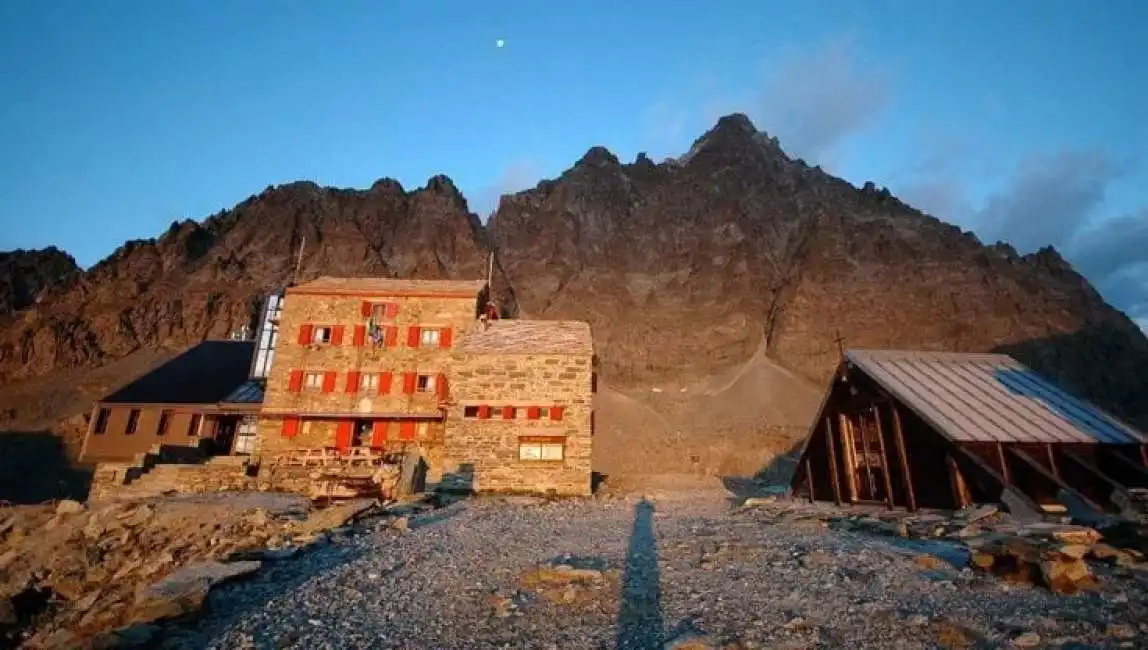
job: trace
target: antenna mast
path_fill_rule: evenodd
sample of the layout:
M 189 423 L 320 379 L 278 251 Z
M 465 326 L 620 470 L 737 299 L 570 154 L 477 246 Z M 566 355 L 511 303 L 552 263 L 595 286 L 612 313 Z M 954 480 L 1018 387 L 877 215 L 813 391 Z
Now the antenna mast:
M 488 268 L 487 281 L 488 293 L 491 289 L 492 279 L 493 275 L 494 255 L 493 249 L 489 254 L 488 263 Z
M 292 278 L 292 284 L 296 284 L 298 280 L 299 268 L 300 270 L 306 239 L 304 234 L 301 240 L 297 259 Z

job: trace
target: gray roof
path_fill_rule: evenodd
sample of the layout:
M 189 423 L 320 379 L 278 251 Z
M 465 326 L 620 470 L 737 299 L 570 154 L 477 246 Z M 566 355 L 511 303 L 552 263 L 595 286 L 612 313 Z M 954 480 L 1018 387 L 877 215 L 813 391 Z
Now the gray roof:
M 201 342 L 102 399 L 103 403 L 215 404 L 248 379 L 254 348 L 253 341 L 207 340 Z
M 482 324 L 477 324 L 463 336 L 456 349 L 459 353 L 480 354 L 564 354 L 589 356 L 593 354 L 593 343 L 590 326 L 587 322 L 574 321 L 522 320 L 516 319 L 497 319 L 490 322 L 489 328 L 484 330 Z
M 1096 443 L 1137 444 L 1148 442 L 1148 437 L 1085 401 L 1065 392 L 1050 381 L 1007 355 L 928 352 L 889 350 L 848 350 L 845 358 L 950 440 L 962 442 L 1058 443 Z

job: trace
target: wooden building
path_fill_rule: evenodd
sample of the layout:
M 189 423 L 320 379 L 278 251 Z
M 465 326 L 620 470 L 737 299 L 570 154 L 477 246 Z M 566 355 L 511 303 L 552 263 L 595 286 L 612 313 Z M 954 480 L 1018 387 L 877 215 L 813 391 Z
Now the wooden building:
M 812 500 L 881 504 L 913 510 L 920 507 L 957 508 L 974 503 L 1006 501 L 1010 508 L 1025 508 L 1034 512 L 1062 510 L 1069 499 L 1097 511 L 1115 511 L 1128 496 L 1127 487 L 1148 487 L 1148 436 L 1056 386 L 1050 381 L 1006 355 L 902 351 L 848 350 L 829 387 L 804 445 L 792 485 L 794 492 Z
M 475 328 L 462 339 L 455 352 L 451 373 L 452 400 L 449 406 L 445 444 L 445 475 L 451 479 L 447 488 L 479 492 L 546 492 L 564 495 L 588 495 L 591 491 L 591 452 L 593 409 L 593 345 L 590 326 L 585 322 L 502 320 Z
M 160 446 L 197 449 L 206 454 L 228 454 L 232 452 L 237 428 L 242 419 L 258 412 L 260 403 L 221 405 L 221 401 L 249 380 L 254 348 L 252 341 L 215 340 L 201 342 L 134 381 L 99 400 L 93 409 L 80 455 L 82 461 L 126 461 Z

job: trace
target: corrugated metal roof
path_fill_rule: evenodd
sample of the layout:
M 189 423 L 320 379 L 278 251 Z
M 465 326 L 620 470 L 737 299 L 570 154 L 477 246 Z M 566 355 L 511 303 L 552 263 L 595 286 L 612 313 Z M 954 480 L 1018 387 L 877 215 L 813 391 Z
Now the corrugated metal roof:
M 1137 444 L 1148 442 L 1148 437 L 1083 400 L 1064 391 L 1047 379 L 1007 355 L 947 353 L 891 350 L 848 350 L 845 358 L 950 439 L 963 442 L 1100 443 Z
M 457 352 L 473 354 L 556 354 L 593 355 L 593 343 L 590 324 L 579 321 L 561 321 L 500 319 L 491 321 L 488 329 L 484 330 L 481 325 L 477 325 L 464 336 L 457 347 Z

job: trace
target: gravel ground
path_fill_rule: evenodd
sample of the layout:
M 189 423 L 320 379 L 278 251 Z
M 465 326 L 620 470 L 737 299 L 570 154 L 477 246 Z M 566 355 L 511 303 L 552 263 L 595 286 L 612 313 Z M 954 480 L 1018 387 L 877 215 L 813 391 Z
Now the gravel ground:
M 962 553 L 952 545 L 915 543 L 830 529 L 818 521 L 770 525 L 755 511 L 732 513 L 726 494 L 716 491 L 654 494 L 652 503 L 637 498 L 529 503 L 491 499 L 469 500 L 414 518 L 404 533 L 381 520 L 337 544 L 267 567 L 255 579 L 214 590 L 205 617 L 193 627 L 165 629 L 164 648 L 253 648 L 652 648 L 691 632 L 706 634 L 713 646 L 735 648 L 1148 647 L 1148 583 L 1143 575 L 1117 578 L 1100 573 L 1103 589 L 1080 596 L 1056 596 L 1036 588 L 1009 585 L 958 567 Z M 602 571 L 601 578 L 555 599 L 532 587 L 528 576 L 543 563 Z

